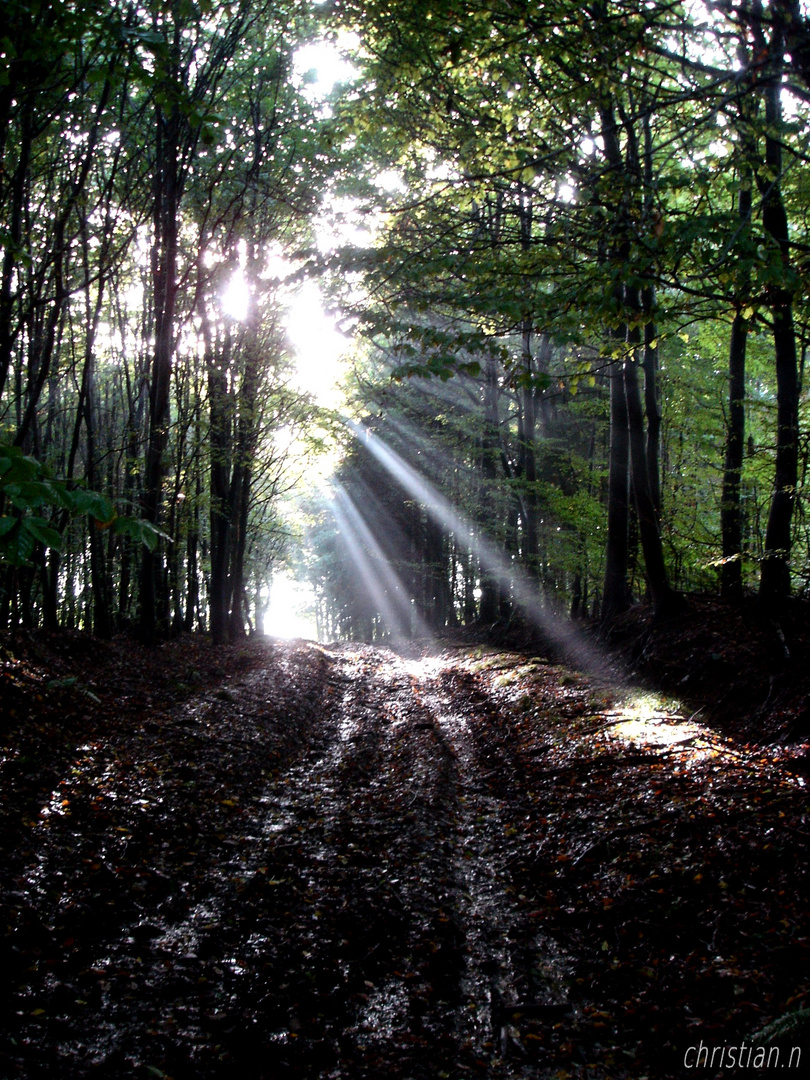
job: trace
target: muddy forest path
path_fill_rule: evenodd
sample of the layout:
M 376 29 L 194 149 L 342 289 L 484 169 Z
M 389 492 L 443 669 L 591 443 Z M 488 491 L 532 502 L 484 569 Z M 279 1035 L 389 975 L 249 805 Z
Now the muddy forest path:
M 165 694 L 121 669 L 122 658 L 111 649 L 104 680 L 48 679 L 68 722 L 57 739 L 53 719 L 27 716 L 28 745 L 20 734 L 4 756 L 2 916 L 4 929 L 3 1077 L 330 1078 L 604 1078 L 680 1076 L 691 1044 L 736 1044 L 807 995 L 806 791 L 777 753 L 733 744 L 681 714 L 676 703 L 616 690 L 538 658 L 486 648 L 450 646 L 406 654 L 381 647 L 267 642 L 255 644 L 235 670 L 200 671 L 202 660 L 176 650 L 161 668 Z M 38 676 L 34 662 L 14 674 L 21 704 Z

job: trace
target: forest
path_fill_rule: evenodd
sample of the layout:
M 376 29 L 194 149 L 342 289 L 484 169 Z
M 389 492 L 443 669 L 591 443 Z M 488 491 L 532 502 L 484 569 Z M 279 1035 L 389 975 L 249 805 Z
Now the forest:
M 0 355 L 2 626 L 81 628 L 102 636 L 136 626 L 144 641 L 197 629 L 225 642 L 260 626 L 269 580 L 285 563 L 312 583 L 324 636 L 375 640 L 430 629 L 534 617 L 536 609 L 608 621 L 643 597 L 665 614 L 684 592 L 709 592 L 734 600 L 755 592 L 770 611 L 808 588 L 808 534 L 803 493 L 807 464 L 803 383 L 807 336 L 806 274 L 807 26 L 797 4 L 608 4 L 588 9 L 508 3 L 418 5 L 337 4 L 4 5 Z M 342 409 L 325 409 L 299 386 L 284 321 L 291 288 L 316 279 L 354 341 Z M 349 81 L 320 96 L 295 61 L 307 41 L 352 50 Z M 417 491 L 370 445 L 369 437 L 418 473 Z M 329 486 L 307 482 L 326 448 L 337 461 Z
M 0 0 L 0 968 L 0 1073 L 11 1078 L 402 1080 L 646 1080 L 800 1070 L 809 1057 L 806 780 L 810 731 L 810 414 L 805 380 L 810 314 L 810 9 L 800 0 Z M 296 600 L 273 601 L 278 582 L 294 582 Z M 312 641 L 282 630 L 306 616 Z

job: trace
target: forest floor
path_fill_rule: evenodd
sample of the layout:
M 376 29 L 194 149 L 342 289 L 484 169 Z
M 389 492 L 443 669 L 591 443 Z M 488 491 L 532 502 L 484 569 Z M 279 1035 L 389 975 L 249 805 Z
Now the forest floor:
M 751 1037 L 765 1025 L 809 1002 L 807 769 L 806 616 L 758 631 L 716 605 L 705 604 L 698 618 L 655 629 L 637 617 L 617 629 L 618 664 L 598 675 L 574 670 L 540 649 L 444 640 L 403 649 L 254 639 L 221 651 L 195 637 L 147 650 L 122 639 L 105 644 L 79 635 L 21 634 L 0 649 L 3 717 L 0 729 L 0 1076 L 5 1080 L 172 1077 L 176 1080 L 523 1078 L 663 1080 L 693 1075 L 701 1046 L 716 1054 L 703 1076 L 737 1075 L 726 1066 L 743 1059 L 742 1075 L 763 1075 Z M 784 1068 L 795 1046 L 810 1059 L 806 1030 L 780 1040 Z M 638 667 L 674 693 L 639 688 Z

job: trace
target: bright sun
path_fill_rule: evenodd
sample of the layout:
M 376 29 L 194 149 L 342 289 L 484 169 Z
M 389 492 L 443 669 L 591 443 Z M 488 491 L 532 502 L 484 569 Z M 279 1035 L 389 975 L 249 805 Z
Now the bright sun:
M 224 313 L 231 318 L 240 322 L 244 321 L 247 316 L 250 304 L 251 294 L 250 288 L 242 270 L 237 270 L 231 278 L 220 298 L 221 305 Z
M 337 83 L 351 81 L 357 74 L 357 70 L 346 57 L 346 52 L 357 48 L 360 39 L 354 34 L 345 33 L 339 37 L 337 44 L 322 40 L 309 43 L 296 51 L 294 59 L 294 72 L 303 85 L 305 94 L 314 100 L 321 100 L 329 95 Z
M 349 340 L 338 331 L 335 319 L 324 310 L 322 295 L 317 283 L 308 280 L 287 296 L 286 302 L 287 312 L 286 325 L 288 337 L 295 357 L 295 371 L 294 382 L 301 391 L 311 395 L 318 404 L 327 408 L 337 408 L 342 402 L 339 384 L 342 371 L 341 358 L 349 346 Z M 240 269 L 232 276 L 220 297 L 220 304 L 225 315 L 240 323 L 247 317 L 252 299 L 251 289 L 243 273 Z
M 334 319 L 325 311 L 319 287 L 315 282 L 305 282 L 292 297 L 288 309 L 287 330 L 296 358 L 296 383 L 303 392 L 311 394 L 318 404 L 328 408 L 337 408 L 342 401 L 339 386 L 341 372 L 341 357 L 347 350 L 349 342 L 338 330 Z

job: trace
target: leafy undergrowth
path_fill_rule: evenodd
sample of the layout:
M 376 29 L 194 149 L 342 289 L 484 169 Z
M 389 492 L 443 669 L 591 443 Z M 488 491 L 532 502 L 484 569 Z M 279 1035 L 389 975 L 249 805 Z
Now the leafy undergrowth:
M 677 701 L 604 684 L 540 657 L 483 646 L 427 644 L 403 656 L 382 648 L 257 641 L 218 652 L 202 640 L 184 639 L 156 650 L 43 633 L 18 639 L 3 659 L 1 858 L 2 1077 L 326 1078 L 546 1077 L 611 1080 L 692 1076 L 690 1047 L 737 1048 L 763 1026 L 808 1004 L 807 790 L 792 748 L 756 745 L 710 725 Z M 802 1031 L 783 1038 L 784 1064 L 793 1045 L 810 1052 Z M 701 1075 L 733 1075 L 717 1061 Z

